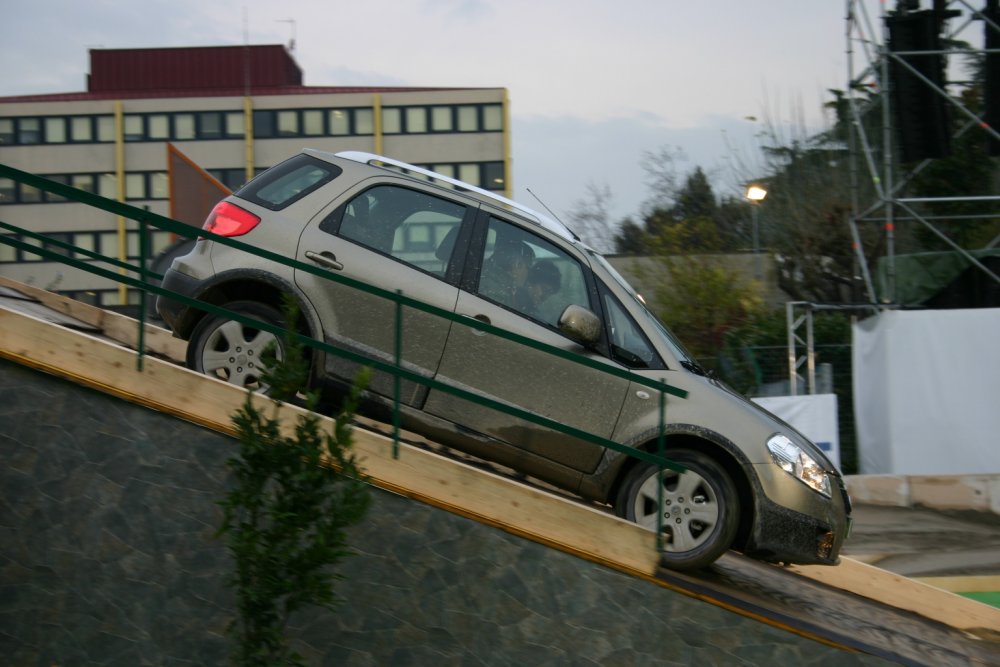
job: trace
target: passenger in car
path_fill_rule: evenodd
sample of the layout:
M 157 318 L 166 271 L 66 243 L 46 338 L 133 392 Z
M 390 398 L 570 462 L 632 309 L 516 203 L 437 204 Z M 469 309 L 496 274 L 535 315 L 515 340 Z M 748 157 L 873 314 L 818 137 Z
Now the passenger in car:
M 541 306 L 547 299 L 561 290 L 561 275 L 559 269 L 552 260 L 544 259 L 535 262 L 529 271 L 524 285 L 516 291 L 514 306 L 520 311 L 528 315 L 538 317 L 541 313 Z
M 479 289 L 480 294 L 507 306 L 514 306 L 516 293 L 525 285 L 535 257 L 531 247 L 521 241 L 498 242 L 492 255 L 484 262 Z

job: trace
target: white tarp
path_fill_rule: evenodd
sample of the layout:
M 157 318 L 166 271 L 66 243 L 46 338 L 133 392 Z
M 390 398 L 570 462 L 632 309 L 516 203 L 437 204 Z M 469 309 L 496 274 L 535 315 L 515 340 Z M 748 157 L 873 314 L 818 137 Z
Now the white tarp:
M 817 394 L 813 395 L 758 397 L 750 399 L 789 424 L 814 443 L 825 453 L 839 470 L 841 466 L 838 423 L 837 400 L 836 394 Z
M 853 325 L 853 384 L 860 473 L 867 474 L 988 474 L 1000 472 L 1000 309 L 888 311 Z

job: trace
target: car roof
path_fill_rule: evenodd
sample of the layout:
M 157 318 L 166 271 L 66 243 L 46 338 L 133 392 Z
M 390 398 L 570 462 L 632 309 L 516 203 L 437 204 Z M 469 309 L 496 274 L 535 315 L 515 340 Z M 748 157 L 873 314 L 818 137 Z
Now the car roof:
M 402 169 L 402 175 L 419 174 L 434 181 L 446 183 L 466 193 L 471 193 L 481 200 L 513 210 L 529 220 L 575 244 L 579 239 L 572 231 L 561 222 L 512 200 L 487 190 L 430 170 L 380 155 L 361 151 L 345 151 L 336 153 L 306 148 L 302 152 L 327 161 L 332 161 L 331 158 L 341 158 L 368 165 L 374 168 L 384 168 L 398 175 Z

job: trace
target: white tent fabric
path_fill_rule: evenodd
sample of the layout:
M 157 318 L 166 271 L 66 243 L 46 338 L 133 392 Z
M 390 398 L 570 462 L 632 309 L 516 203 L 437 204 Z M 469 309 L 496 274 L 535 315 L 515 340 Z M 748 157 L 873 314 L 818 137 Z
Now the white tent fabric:
M 853 384 L 860 473 L 866 474 L 983 474 L 1000 472 L 1000 309 L 888 311 L 853 325 Z

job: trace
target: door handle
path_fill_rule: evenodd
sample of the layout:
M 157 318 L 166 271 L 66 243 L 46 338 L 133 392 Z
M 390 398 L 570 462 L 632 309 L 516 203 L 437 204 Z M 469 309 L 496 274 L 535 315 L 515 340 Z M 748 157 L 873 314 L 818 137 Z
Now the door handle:
M 486 324 L 491 324 L 489 317 L 484 314 L 479 314 L 471 317 L 471 318 Z M 482 336 L 486 334 L 486 332 L 480 329 L 472 328 L 472 334 L 478 336 Z
M 338 271 L 343 270 L 344 265 L 338 261 L 332 252 L 326 251 L 319 253 L 311 251 L 306 251 L 305 256 L 314 262 L 326 268 Z

